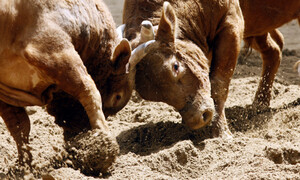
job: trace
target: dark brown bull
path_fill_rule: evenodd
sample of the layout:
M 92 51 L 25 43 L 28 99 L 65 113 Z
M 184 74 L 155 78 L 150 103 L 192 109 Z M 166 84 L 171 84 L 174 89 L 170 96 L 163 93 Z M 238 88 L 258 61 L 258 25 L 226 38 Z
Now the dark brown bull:
M 176 108 L 182 114 L 183 122 L 193 129 L 197 129 L 206 125 L 211 121 L 213 112 L 215 112 L 214 129 L 213 136 L 230 134 L 227 125 L 224 111 L 224 107 L 228 92 L 228 88 L 235 66 L 239 50 L 240 40 L 243 34 L 247 44 L 257 50 L 262 54 L 263 61 L 262 76 L 253 104 L 254 108 L 265 108 L 270 102 L 272 84 L 280 62 L 283 43 L 283 37 L 276 28 L 295 18 L 299 20 L 300 8 L 300 1 L 294 0 L 288 2 L 281 0 L 276 2 L 269 0 L 242 0 L 238 1 L 230 0 L 218 0 L 208 1 L 200 0 L 194 1 L 190 0 L 180 1 L 171 0 L 163 5 L 163 0 L 153 0 L 149 1 L 141 0 L 131 1 L 125 0 L 124 8 L 123 21 L 126 25 L 124 36 L 130 40 L 133 47 L 145 42 L 146 33 L 139 34 L 142 21 L 149 20 L 155 26 L 154 30 L 158 26 L 154 42 L 148 44 L 143 53 L 139 53 L 136 64 L 136 89 L 141 96 L 148 100 L 165 102 Z M 244 17 L 244 21 L 241 13 L 240 6 Z M 147 29 L 147 25 L 142 28 Z
M 100 0 L 71 0 L 67 1 L 53 0 L 42 1 L 30 0 L 23 0 L 19 1 L 13 0 L 0 0 L 0 114 L 17 144 L 21 164 L 25 160 L 31 163 L 31 155 L 28 147 L 28 141 L 30 129 L 30 121 L 23 106 L 37 105 L 42 106 L 52 101 L 52 92 L 62 91 L 67 93 L 80 102 L 87 113 L 91 128 L 99 128 L 104 132 L 109 134 L 109 132 L 102 109 L 106 109 L 108 114 L 114 113 L 122 108 L 130 98 L 133 85 L 134 76 L 124 73 L 132 50 L 127 40 L 119 40 L 113 19 L 105 4 Z M 25 151 L 28 155 L 25 159 Z

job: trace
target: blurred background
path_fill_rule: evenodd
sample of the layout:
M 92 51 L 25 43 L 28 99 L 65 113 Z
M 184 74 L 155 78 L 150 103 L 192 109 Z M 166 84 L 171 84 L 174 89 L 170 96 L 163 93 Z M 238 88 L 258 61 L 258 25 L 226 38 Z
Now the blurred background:
M 122 16 L 124 0 L 104 0 L 104 1 L 110 10 L 112 14 L 117 25 L 120 25 L 122 22 Z
M 292 50 L 296 49 L 300 49 L 300 29 L 297 21 L 295 20 L 286 25 L 279 28 L 279 29 L 283 34 L 285 38 L 285 42 L 284 48 L 287 48 Z M 110 10 L 114 18 L 116 24 L 119 25 L 122 23 L 122 16 L 124 0 L 104 0 L 104 1 Z M 296 37 L 295 35 L 296 33 Z

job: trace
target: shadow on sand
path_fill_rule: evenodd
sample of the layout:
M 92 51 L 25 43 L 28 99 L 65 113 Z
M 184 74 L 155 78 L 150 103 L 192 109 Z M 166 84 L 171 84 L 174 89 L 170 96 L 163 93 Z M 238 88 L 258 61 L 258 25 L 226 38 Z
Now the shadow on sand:
M 199 130 L 191 130 L 183 124 L 179 123 L 171 122 L 160 122 L 156 123 L 150 123 L 133 128 L 128 130 L 121 133 L 117 137 L 117 141 L 120 147 L 120 154 L 126 154 L 130 152 L 143 156 L 151 154 L 170 147 L 178 142 L 185 140 L 191 140 L 195 145 L 201 149 L 201 142 L 207 139 L 211 138 L 212 127 L 208 126 Z M 226 114 L 231 132 L 245 132 L 251 129 L 258 128 L 262 127 L 263 124 L 267 123 L 270 118 L 279 110 L 297 106 L 300 105 L 300 98 L 296 100 L 283 107 L 275 109 L 268 108 L 262 111 L 258 111 L 248 107 L 243 107 L 237 106 L 229 108 L 226 108 Z
M 168 122 L 160 122 L 156 123 L 151 123 L 144 125 L 139 126 L 128 130 L 121 133 L 117 138 L 120 148 L 120 154 L 126 154 L 132 152 L 136 154 L 144 156 L 161 150 L 167 148 L 180 141 L 186 140 L 190 140 L 196 145 L 200 143 L 206 139 L 211 138 L 210 134 L 212 128 L 209 126 L 199 130 L 193 131 L 184 125 L 180 123 Z

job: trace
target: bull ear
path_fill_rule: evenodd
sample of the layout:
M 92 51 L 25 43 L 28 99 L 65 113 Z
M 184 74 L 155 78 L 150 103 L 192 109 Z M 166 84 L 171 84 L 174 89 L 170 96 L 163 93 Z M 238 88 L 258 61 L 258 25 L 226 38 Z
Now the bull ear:
M 173 8 L 169 3 L 170 2 L 165 2 L 164 1 L 162 14 L 158 28 L 156 39 L 156 40 L 166 42 L 166 43 L 170 42 L 174 42 L 176 37 L 176 30 L 177 18 L 175 12 Z
M 112 60 L 113 65 L 114 69 L 113 73 L 116 74 L 122 74 L 126 72 L 126 66 L 130 58 L 131 54 L 131 47 L 127 39 L 122 39 L 119 44 L 118 44 L 114 50 Z

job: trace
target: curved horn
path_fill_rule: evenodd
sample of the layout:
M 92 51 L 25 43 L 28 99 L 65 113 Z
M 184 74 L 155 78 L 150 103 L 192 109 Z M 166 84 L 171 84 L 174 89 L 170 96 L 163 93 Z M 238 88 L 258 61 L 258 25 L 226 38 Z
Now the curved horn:
M 126 25 L 127 24 L 123 24 L 119 26 L 118 25 L 117 31 L 116 29 L 118 36 L 118 37 L 121 41 L 123 38 L 124 32 Z
M 147 20 L 144 20 L 141 24 L 141 34 L 140 43 L 143 43 L 154 39 L 155 33 L 154 35 L 154 30 L 153 26 L 151 22 Z
M 299 77 L 300 75 L 300 60 L 299 60 L 295 63 L 294 68 L 298 73 Z
M 139 46 L 132 51 L 131 58 L 130 56 L 129 62 L 126 67 L 126 73 L 128 73 L 133 70 L 138 63 L 143 59 L 152 48 L 154 46 L 152 46 L 155 41 L 156 40 L 151 40 L 149 41 L 144 43 L 139 45 Z

